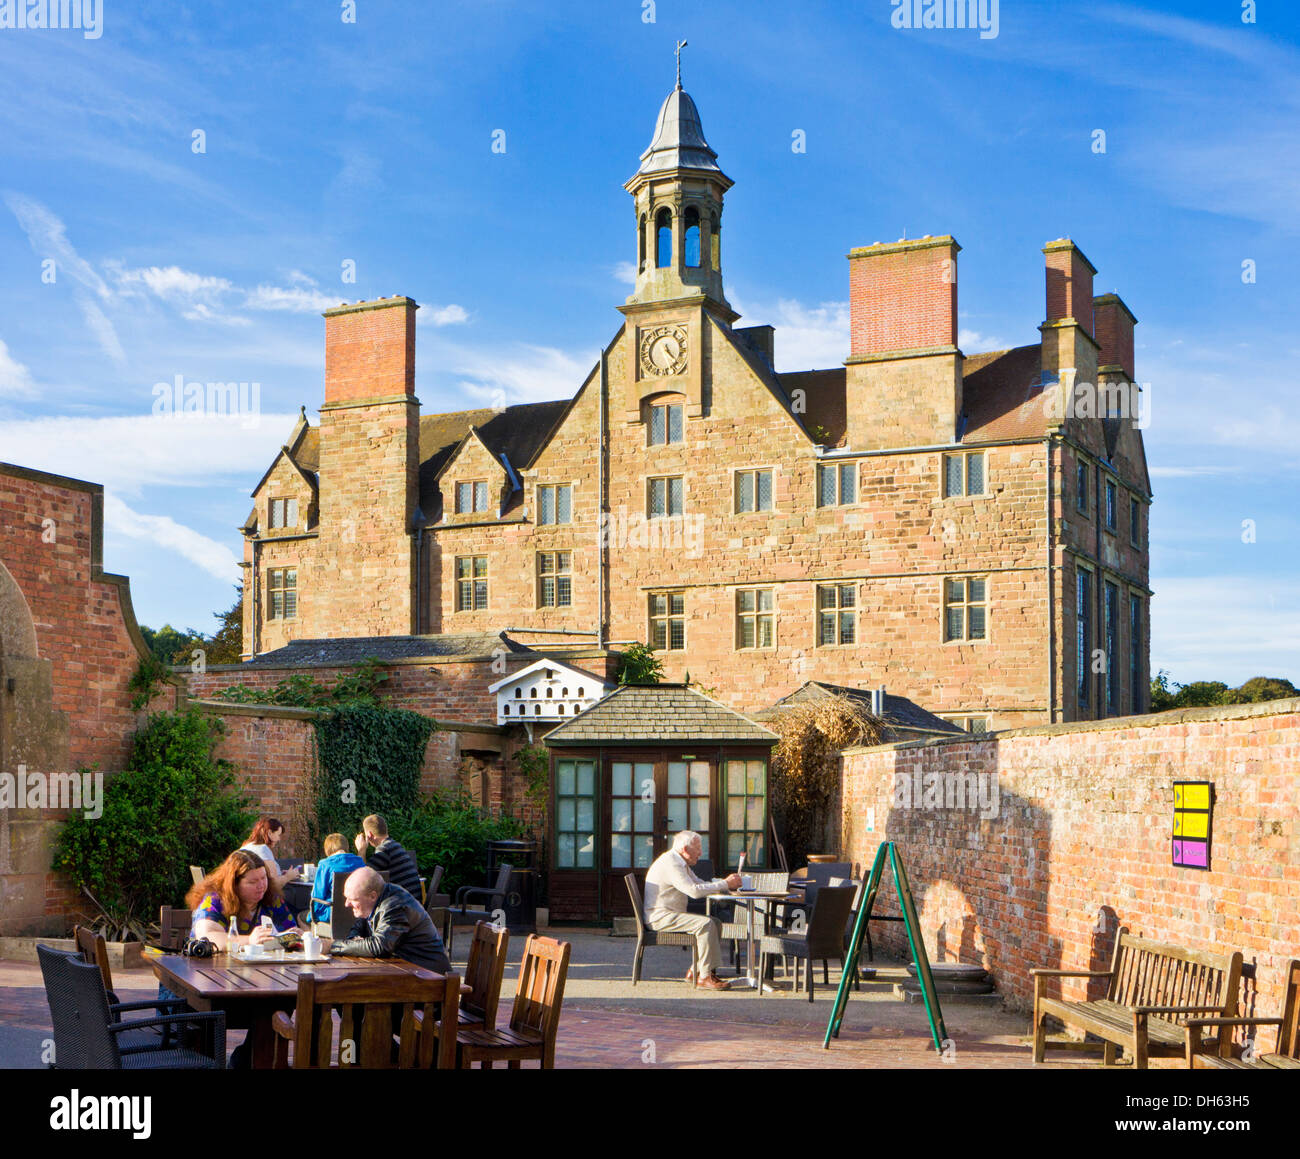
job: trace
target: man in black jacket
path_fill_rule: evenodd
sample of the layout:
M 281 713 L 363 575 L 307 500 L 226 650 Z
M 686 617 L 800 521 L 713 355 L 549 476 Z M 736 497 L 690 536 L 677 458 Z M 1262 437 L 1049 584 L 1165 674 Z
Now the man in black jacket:
M 353 871 L 346 880 L 344 891 L 346 904 L 357 919 L 347 938 L 333 945 L 330 952 L 338 956 L 397 957 L 439 974 L 447 974 L 452 970 L 442 940 L 424 907 L 417 899 L 399 885 L 384 882 L 378 872 L 368 867 Z

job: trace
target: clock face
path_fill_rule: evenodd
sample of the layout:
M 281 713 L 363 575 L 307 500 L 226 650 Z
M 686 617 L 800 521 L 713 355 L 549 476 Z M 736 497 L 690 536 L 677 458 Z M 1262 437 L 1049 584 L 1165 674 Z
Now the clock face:
M 677 375 L 686 369 L 688 349 L 686 329 L 681 325 L 659 326 L 642 333 L 640 347 L 642 373 L 658 376 Z

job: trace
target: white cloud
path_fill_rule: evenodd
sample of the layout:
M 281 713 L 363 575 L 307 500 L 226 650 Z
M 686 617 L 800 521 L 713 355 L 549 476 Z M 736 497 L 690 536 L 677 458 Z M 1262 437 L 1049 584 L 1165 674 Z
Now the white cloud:
M 148 542 L 176 553 L 219 579 L 235 581 L 241 576 L 239 562 L 229 548 L 166 516 L 142 514 L 131 509 L 115 494 L 106 490 L 104 497 L 105 531 Z
M 265 471 L 296 422 L 297 414 L 262 414 L 254 427 L 243 417 L 164 418 L 152 415 L 153 396 L 142 391 L 138 415 L 97 418 L 49 417 L 0 423 L 0 460 L 100 483 L 124 495 L 139 495 L 145 486 L 209 488 L 223 481 L 248 489 Z
M 466 323 L 469 319 L 469 313 L 462 307 L 455 303 L 442 306 L 430 305 L 422 306 L 416 315 L 418 324 L 430 325 L 438 327 Z
M 465 397 L 453 401 L 452 406 L 459 408 L 471 403 L 492 406 L 507 406 L 525 402 L 547 401 L 571 398 L 582 385 L 599 356 L 598 352 L 573 354 L 554 348 L 519 344 L 500 350 L 483 351 L 440 342 L 434 362 L 457 379 L 456 387 Z
M 1005 339 L 995 336 L 987 336 L 978 331 L 971 329 L 959 329 L 957 345 L 965 355 L 1007 349 L 1010 345 Z
M 286 311 L 300 313 L 319 313 L 339 305 L 342 299 L 340 294 L 325 294 L 313 283 L 306 285 L 300 277 L 295 285 L 288 288 L 262 284 L 247 292 L 244 301 L 245 307 L 253 310 Z
M 1233 467 L 1194 466 L 1189 467 L 1175 466 L 1153 466 L 1148 468 L 1149 473 L 1152 478 L 1186 478 L 1235 474 L 1240 473 L 1241 468 Z
M 628 261 L 618 262 L 613 271 L 613 277 L 619 282 L 631 286 L 635 285 L 637 274 L 637 267 L 635 263 Z
M 120 341 L 111 322 L 100 307 L 83 291 L 87 290 L 104 301 L 111 301 L 112 292 L 101 276 L 77 252 L 68 239 L 64 223 L 45 206 L 20 194 L 11 191 L 4 194 L 4 200 L 25 233 L 34 252 L 43 259 L 54 259 L 57 277 L 60 272 L 70 276 L 84 289 L 73 292 L 87 325 L 103 349 L 116 364 L 123 365 L 126 360 Z
M 6 343 L 0 338 L 0 397 L 7 397 L 12 399 L 33 398 L 39 396 L 39 390 L 27 367 L 15 359 L 10 353 Z
M 123 269 L 115 263 L 105 263 L 114 275 L 118 286 L 129 290 L 141 285 L 160 298 L 187 298 L 203 297 L 208 298 L 233 290 L 232 285 L 228 279 L 198 274 L 176 266 L 160 267 L 155 266 L 137 269 Z
M 833 368 L 842 365 L 849 352 L 849 303 L 844 301 L 824 302 L 812 307 L 792 299 L 779 299 L 775 305 L 753 302 L 742 305 L 734 293 L 731 298 L 734 308 L 743 315 L 741 326 L 767 324 L 775 326 L 775 361 L 778 372 L 784 373 L 814 369 Z
M 1156 592 L 1151 604 L 1152 628 L 1152 669 L 1167 668 L 1178 682 L 1220 679 L 1234 686 L 1256 675 L 1281 675 L 1300 680 L 1300 581 L 1272 577 L 1221 575 L 1173 578 L 1163 577 L 1152 581 Z

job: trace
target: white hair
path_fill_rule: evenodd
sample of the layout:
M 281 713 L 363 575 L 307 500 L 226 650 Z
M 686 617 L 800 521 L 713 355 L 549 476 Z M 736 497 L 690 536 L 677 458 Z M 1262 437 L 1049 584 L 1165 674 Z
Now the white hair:
M 672 845 L 673 851 L 680 854 L 693 843 L 697 841 L 703 841 L 697 832 L 689 830 L 681 830 L 674 837 Z

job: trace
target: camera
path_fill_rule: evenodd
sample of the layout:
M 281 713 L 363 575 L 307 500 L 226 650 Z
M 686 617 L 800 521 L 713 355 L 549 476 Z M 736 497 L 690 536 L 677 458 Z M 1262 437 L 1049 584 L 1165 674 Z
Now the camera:
M 181 952 L 185 956 L 200 958 L 210 958 L 214 956 L 215 946 L 207 937 L 202 938 L 188 938 Z

